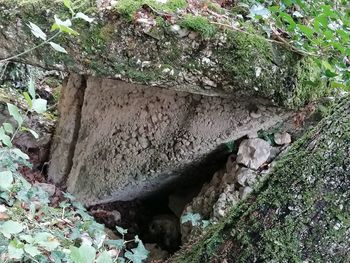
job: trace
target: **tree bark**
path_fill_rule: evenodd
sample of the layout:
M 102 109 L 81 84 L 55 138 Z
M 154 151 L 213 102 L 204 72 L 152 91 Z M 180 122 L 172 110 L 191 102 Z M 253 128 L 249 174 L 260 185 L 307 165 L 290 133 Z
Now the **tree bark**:
M 299 139 L 284 156 L 279 159 L 275 168 L 266 180 L 247 199 L 231 210 L 230 214 L 225 221 L 210 228 L 200 240 L 191 245 L 187 245 L 168 262 L 221 262 L 350 262 L 350 238 L 350 190 L 350 101 L 348 96 L 341 101 L 330 116 L 319 123 L 319 125 Z
M 14 60 L 40 66 L 45 68 L 119 79 L 127 81 L 212 96 L 230 96 L 238 98 L 265 98 L 275 103 L 287 106 L 300 106 L 324 91 L 324 85 L 320 79 L 320 71 L 314 62 L 287 49 L 282 45 L 265 39 L 257 33 L 247 33 L 220 28 L 216 28 L 217 32 L 215 36 L 208 38 L 198 35 L 180 37 L 177 33 L 172 32 L 170 22 L 159 23 L 147 31 L 143 24 L 129 21 L 115 11 L 97 10 L 96 1 L 78 1 L 83 3 L 78 10 L 96 18 L 92 25 L 75 19 L 73 27 L 81 35 L 75 37 L 62 35 L 52 40 L 67 49 L 68 54 L 56 52 L 48 44 Z M 54 34 L 49 32 L 55 14 L 62 19 L 69 18 L 69 12 L 63 5 L 62 1 L 42 0 L 31 1 L 11 0 L 1 0 L 0 5 L 0 61 L 32 48 L 43 42 L 31 34 L 28 24 L 32 21 L 50 36 Z M 182 22 L 176 20 L 174 24 Z

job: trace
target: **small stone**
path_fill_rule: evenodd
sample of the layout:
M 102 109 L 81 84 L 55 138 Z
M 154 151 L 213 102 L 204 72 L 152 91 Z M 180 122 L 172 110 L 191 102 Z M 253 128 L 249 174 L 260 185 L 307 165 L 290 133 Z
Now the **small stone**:
M 259 111 L 252 111 L 251 113 L 250 111 L 250 116 L 251 118 L 256 119 L 260 118 L 262 115 Z
M 145 247 L 149 252 L 148 258 L 148 262 L 156 262 L 154 261 L 160 262 L 160 261 L 162 262 L 169 257 L 169 255 L 167 251 L 163 250 L 156 244 L 151 243 L 147 243 L 146 242 Z
M 248 132 L 247 137 L 250 139 L 258 138 L 258 133 L 255 131 L 253 131 L 249 133 Z
M 255 184 L 256 180 L 256 175 L 255 171 L 249 169 L 244 167 L 241 167 L 237 172 L 236 179 L 238 183 L 242 186 L 246 186 L 247 185 L 252 186 Z
M 269 163 L 273 161 L 278 155 L 281 151 L 278 147 L 272 147 L 270 151 L 270 154 L 268 159 L 267 162 L 269 162 Z
M 145 149 L 149 146 L 149 142 L 147 138 L 143 137 L 139 137 L 138 140 L 142 148 Z
M 206 86 L 204 87 L 207 87 L 212 88 L 210 87 L 216 88 L 217 86 L 217 84 L 213 81 L 207 78 L 205 78 L 202 80 L 204 85 Z
M 291 135 L 289 133 L 285 132 L 283 133 L 278 133 L 274 134 L 274 140 L 277 145 L 283 145 L 290 144 L 292 140 L 291 139 Z
M 121 219 L 121 215 L 119 211 L 115 210 L 114 210 L 110 212 L 112 213 L 110 214 L 112 214 L 115 221 L 115 222 L 119 222 Z
M 188 36 L 191 40 L 192 40 L 196 39 L 199 35 L 197 32 L 193 31 L 192 30 Z
M 244 199 L 254 190 L 250 187 L 249 186 L 245 187 L 243 189 L 243 186 L 240 190 L 240 198 Z
M 37 183 L 39 182 L 35 183 L 35 187 L 36 186 L 40 188 L 46 192 L 48 193 L 49 197 L 52 197 L 55 193 L 56 189 L 55 185 L 44 183 Z
M 249 168 L 256 170 L 263 164 L 267 161 L 269 156 L 270 156 L 270 152 L 271 146 L 265 141 L 261 139 L 257 138 L 253 139 L 249 139 L 245 140 L 240 144 L 238 153 L 237 158 L 237 163 L 242 164 Z

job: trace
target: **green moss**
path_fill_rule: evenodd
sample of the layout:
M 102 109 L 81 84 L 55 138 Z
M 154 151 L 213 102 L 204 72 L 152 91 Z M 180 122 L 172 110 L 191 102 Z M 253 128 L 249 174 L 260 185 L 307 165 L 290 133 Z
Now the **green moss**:
M 294 94 L 292 100 L 292 104 L 296 106 L 301 106 L 308 102 L 314 101 L 321 97 L 326 95 L 330 90 L 327 86 L 325 80 L 321 78 L 322 74 L 321 69 L 315 61 L 311 58 L 303 58 L 295 68 L 296 70 L 296 78 L 297 80 Z
M 283 156 L 278 161 L 268 179 L 261 184 L 249 198 L 232 209 L 227 217 L 220 225 L 210 231 L 203 240 L 192 247 L 190 251 L 177 258 L 174 262 L 212 262 L 217 254 L 221 260 L 225 259 L 229 262 L 334 262 L 347 262 L 348 254 L 347 230 L 350 226 L 349 209 L 345 204 L 350 196 L 350 192 L 346 190 L 350 185 L 348 168 L 350 164 L 348 150 L 348 143 L 350 139 L 350 109 L 347 96 L 337 107 L 333 107 L 333 115 L 325 119 L 315 128 L 307 133 Z M 222 237 L 223 242 L 217 242 L 218 235 Z M 339 229 L 334 227 L 339 222 Z M 339 248 L 335 255 L 335 248 Z
M 198 16 L 188 14 L 180 21 L 180 25 L 185 28 L 198 32 L 203 36 L 206 37 L 213 37 L 217 32 L 217 28 L 213 25 L 212 25 L 208 19 L 208 18 L 202 16 L 196 15 Z
M 143 7 L 141 6 L 147 5 L 158 11 L 163 12 L 174 12 L 178 9 L 182 9 L 186 7 L 187 5 L 187 1 L 185 0 L 169 0 L 165 3 L 161 3 L 156 1 L 157 0 L 119 0 L 116 5 L 115 7 L 116 11 L 126 16 L 130 19 L 134 17 L 135 13 Z

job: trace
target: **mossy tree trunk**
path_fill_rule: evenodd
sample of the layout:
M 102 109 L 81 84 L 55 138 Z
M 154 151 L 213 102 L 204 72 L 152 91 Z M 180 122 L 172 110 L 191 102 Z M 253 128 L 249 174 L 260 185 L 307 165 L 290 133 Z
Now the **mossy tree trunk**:
M 229 262 L 350 262 L 350 169 L 350 97 L 345 97 L 330 116 L 322 121 L 319 125 L 294 144 L 291 148 L 278 162 L 274 170 L 269 176 L 250 197 L 233 209 L 225 221 L 209 230 L 198 242 L 185 248 L 169 261 L 172 262 Z

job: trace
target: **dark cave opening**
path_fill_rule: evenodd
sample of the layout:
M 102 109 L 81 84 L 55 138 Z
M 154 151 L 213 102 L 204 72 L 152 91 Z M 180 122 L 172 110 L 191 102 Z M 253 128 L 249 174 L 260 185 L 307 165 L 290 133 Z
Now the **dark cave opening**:
M 177 172 L 180 176 L 164 187 L 144 198 L 130 201 L 118 201 L 106 204 L 96 205 L 89 208 L 90 213 L 94 216 L 97 222 L 105 224 L 110 229 L 116 233 L 115 227 L 119 226 L 129 230 L 126 239 L 133 239 L 134 235 L 138 235 L 144 244 L 154 244 L 171 255 L 179 249 L 181 245 L 181 239 L 180 222 L 181 214 L 187 204 L 191 202 L 193 198 L 198 195 L 203 185 L 211 180 L 215 172 L 222 168 L 225 164 L 229 155 L 235 152 L 234 146 L 236 142 L 229 144 L 224 144 L 220 145 L 199 162 L 197 162 Z

